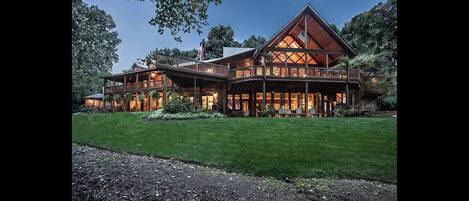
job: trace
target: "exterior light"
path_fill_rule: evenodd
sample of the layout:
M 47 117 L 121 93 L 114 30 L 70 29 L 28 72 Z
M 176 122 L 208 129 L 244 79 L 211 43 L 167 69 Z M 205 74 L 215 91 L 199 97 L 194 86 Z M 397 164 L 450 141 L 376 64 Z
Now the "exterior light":
M 151 73 L 151 77 L 155 77 L 156 74 L 155 73 Z

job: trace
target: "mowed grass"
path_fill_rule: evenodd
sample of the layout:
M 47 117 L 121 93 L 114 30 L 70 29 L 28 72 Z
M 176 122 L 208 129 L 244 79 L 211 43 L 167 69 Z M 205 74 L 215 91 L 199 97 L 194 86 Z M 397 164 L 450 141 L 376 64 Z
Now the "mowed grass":
M 164 157 L 171 157 L 182 160 L 198 162 L 204 165 L 214 166 L 230 171 L 240 172 L 253 175 L 280 178 L 346 178 L 376 180 L 391 183 L 396 183 L 397 162 L 396 131 L 396 119 L 388 118 L 277 118 L 228 118 L 178 121 L 164 121 L 152 123 L 145 123 L 140 119 L 145 113 L 110 113 L 106 114 L 81 114 L 72 116 L 72 134 L 74 143 L 87 144 L 118 151 Z

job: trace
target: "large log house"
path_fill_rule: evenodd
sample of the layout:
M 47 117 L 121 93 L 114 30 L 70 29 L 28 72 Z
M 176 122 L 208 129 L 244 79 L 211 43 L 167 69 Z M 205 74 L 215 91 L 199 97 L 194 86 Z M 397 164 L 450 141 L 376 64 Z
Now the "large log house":
M 121 108 L 123 103 L 132 111 L 141 111 L 154 110 L 165 105 L 168 100 L 168 93 L 173 92 L 188 98 L 193 102 L 194 106 L 208 110 L 216 110 L 222 113 L 234 116 L 255 116 L 257 108 L 273 105 L 278 112 L 280 108 L 308 115 L 313 109 L 318 113 L 325 116 L 330 115 L 336 103 L 343 103 L 361 106 L 361 74 L 359 69 L 347 69 L 337 70 L 332 68 L 341 56 L 355 57 L 356 53 L 329 25 L 312 7 L 308 5 L 284 27 L 262 46 L 258 48 L 224 48 L 223 57 L 209 60 L 202 61 L 158 55 L 147 65 L 135 63 L 132 72 L 111 75 L 104 78 L 104 94 L 108 95 L 132 93 L 134 97 L 132 101 L 112 101 L 113 108 Z M 149 90 L 157 90 L 161 95 L 160 100 L 152 100 L 149 94 Z M 137 94 L 145 93 L 144 101 L 138 100 Z

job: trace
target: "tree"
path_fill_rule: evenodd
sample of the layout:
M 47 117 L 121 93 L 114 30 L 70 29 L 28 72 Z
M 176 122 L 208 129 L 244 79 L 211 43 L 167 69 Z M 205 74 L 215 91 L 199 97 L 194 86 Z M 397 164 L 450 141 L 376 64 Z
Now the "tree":
M 219 26 L 212 27 L 208 34 L 206 46 L 206 50 L 209 55 L 209 56 L 216 57 L 222 57 L 223 53 L 223 47 L 241 47 L 241 44 L 233 39 L 234 35 L 234 32 L 231 26 L 217 25 Z
M 249 48 L 257 48 L 264 44 L 266 41 L 267 40 L 263 37 L 261 36 L 257 36 L 253 35 L 247 39 L 245 39 L 242 43 L 242 47 Z
M 369 66 L 373 66 L 375 74 L 381 76 L 385 79 L 380 81 L 385 91 L 387 96 L 396 96 L 397 90 L 397 5 L 396 0 L 388 0 L 387 2 L 378 4 L 368 11 L 364 12 L 353 17 L 350 22 L 346 23 L 339 33 L 358 53 L 365 56 L 361 58 L 359 57 L 352 63 L 367 62 Z
M 72 110 L 77 111 L 83 100 L 84 96 L 100 91 L 103 84 L 101 77 L 110 73 L 113 64 L 118 61 L 117 46 L 121 41 L 118 37 L 118 33 L 114 31 L 115 25 L 112 17 L 96 6 L 89 6 L 80 0 L 73 0 L 72 3 Z
M 221 3 L 221 0 L 176 0 L 172 1 L 162 0 L 149 0 L 155 3 L 155 15 L 149 22 L 150 25 L 157 26 L 160 34 L 164 33 L 165 29 L 169 30 L 175 41 L 182 42 L 181 38 L 178 34 L 182 31 L 185 33 L 189 33 L 195 29 L 199 35 L 202 33 L 201 28 L 204 26 L 208 25 L 207 20 L 208 17 L 207 12 L 208 6 L 211 4 L 217 5 Z M 143 0 L 137 0 L 140 1 L 145 1 Z
M 148 53 L 145 57 L 144 61 L 149 61 L 150 59 L 154 59 L 157 54 L 175 57 L 182 57 L 186 58 L 197 59 L 198 53 L 199 52 L 195 49 L 190 50 L 186 51 L 184 50 L 180 50 L 177 48 L 170 49 L 166 47 L 162 49 L 160 49 L 156 48 Z

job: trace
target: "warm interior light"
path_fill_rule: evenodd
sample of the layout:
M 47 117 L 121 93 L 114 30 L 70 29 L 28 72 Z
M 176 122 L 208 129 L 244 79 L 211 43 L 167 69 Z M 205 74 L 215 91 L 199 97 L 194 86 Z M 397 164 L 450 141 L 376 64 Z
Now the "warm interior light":
M 151 77 L 155 77 L 156 74 L 155 73 L 151 73 Z
M 212 95 L 216 98 L 218 95 L 219 94 L 215 93 Z

